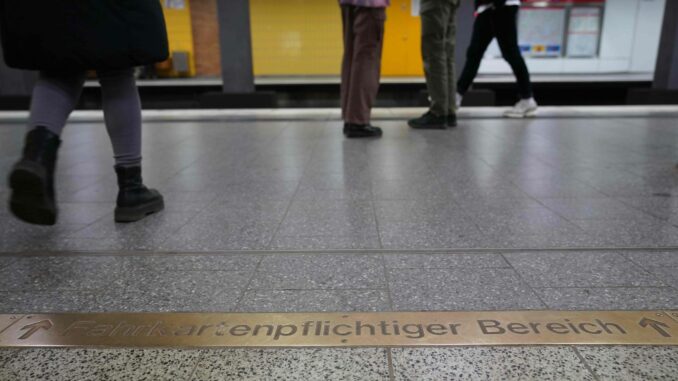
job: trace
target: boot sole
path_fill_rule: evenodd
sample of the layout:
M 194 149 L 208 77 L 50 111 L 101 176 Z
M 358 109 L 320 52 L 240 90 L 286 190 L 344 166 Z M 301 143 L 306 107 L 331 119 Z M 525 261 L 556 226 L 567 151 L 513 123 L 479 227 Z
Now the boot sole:
M 349 132 L 345 134 L 347 138 L 377 138 L 382 137 L 383 133 L 377 134 L 369 134 L 353 133 Z
M 162 198 L 153 202 L 135 207 L 116 207 L 115 212 L 115 222 L 120 223 L 129 223 L 138 221 L 152 214 L 160 212 L 164 209 L 164 199 Z
M 408 123 L 408 126 L 413 129 L 422 130 L 443 130 L 447 128 L 447 124 L 442 124 L 422 125 L 418 125 L 410 123 Z
M 412 129 L 421 130 L 444 130 L 449 127 L 446 125 L 441 125 L 421 126 L 414 126 L 410 125 L 410 126 Z M 456 127 L 456 125 L 454 126 L 450 126 L 452 127 Z
M 9 178 L 9 184 L 12 191 L 9 204 L 10 210 L 16 217 L 25 222 L 38 225 L 45 225 L 50 226 L 55 224 L 57 219 L 57 209 L 53 202 L 49 201 L 46 191 L 45 179 L 46 175 L 43 167 L 33 163 L 28 163 L 24 162 L 16 165 Z

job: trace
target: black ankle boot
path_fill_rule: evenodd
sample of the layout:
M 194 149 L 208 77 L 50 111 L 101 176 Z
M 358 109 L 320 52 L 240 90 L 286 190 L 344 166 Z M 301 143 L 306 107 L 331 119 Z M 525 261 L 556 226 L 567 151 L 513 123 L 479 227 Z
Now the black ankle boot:
M 43 225 L 55 225 L 57 218 L 57 211 L 55 199 L 54 176 L 58 149 L 61 143 L 59 136 L 51 132 L 46 127 L 38 127 L 27 133 L 22 159 L 14 165 L 9 177 L 9 185 L 12 190 L 9 204 L 11 212 L 18 218 L 28 223 Z
M 143 184 L 140 166 L 129 167 L 115 166 L 115 170 L 118 178 L 119 192 L 117 199 L 117 205 L 115 211 L 115 221 L 121 223 L 138 221 L 149 215 L 160 211 L 164 209 L 164 201 L 162 196 L 157 190 L 149 189 Z
M 347 123 L 344 128 L 345 133 L 346 137 L 351 138 L 360 138 L 381 137 L 383 133 L 381 128 L 367 124 L 366 125 L 362 125 Z

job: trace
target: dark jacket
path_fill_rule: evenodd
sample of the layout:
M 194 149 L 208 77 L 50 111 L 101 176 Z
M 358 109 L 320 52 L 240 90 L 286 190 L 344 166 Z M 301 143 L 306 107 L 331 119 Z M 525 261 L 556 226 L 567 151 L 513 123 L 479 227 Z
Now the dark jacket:
M 144 65 L 166 60 L 169 54 L 166 28 L 161 6 L 158 0 L 0 0 L 0 33 L 6 64 L 11 67 L 32 70 L 73 70 L 125 68 Z
M 506 4 L 506 0 L 475 0 L 475 9 L 477 9 L 482 5 L 487 5 L 494 4 L 495 7 L 500 7 L 505 5 Z

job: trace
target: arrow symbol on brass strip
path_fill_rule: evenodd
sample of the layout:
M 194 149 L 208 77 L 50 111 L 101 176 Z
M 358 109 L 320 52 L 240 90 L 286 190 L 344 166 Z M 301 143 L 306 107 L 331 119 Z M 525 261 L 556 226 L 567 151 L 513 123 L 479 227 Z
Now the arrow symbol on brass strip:
M 662 328 L 667 328 L 668 330 L 669 326 L 668 325 L 662 322 L 647 318 L 643 318 L 639 323 L 641 327 L 645 328 L 649 326 L 656 330 L 656 331 L 664 337 L 671 337 L 671 335 L 666 331 Z
M 27 325 L 21 328 L 20 331 L 27 331 L 18 339 L 23 340 L 30 338 L 33 334 L 42 329 L 48 330 L 54 326 L 50 320 L 44 320 L 42 321 Z

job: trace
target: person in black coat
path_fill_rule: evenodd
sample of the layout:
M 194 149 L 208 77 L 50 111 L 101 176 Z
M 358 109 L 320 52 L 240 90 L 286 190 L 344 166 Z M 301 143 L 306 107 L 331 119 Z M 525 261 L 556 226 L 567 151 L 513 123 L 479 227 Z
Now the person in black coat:
M 105 122 L 113 147 L 119 189 L 115 211 L 115 222 L 133 222 L 164 209 L 164 199 L 158 191 L 147 188 L 143 183 L 141 173 L 141 106 L 133 71 L 134 67 L 166 60 L 169 54 L 166 27 L 159 0 L 0 0 L 0 35 L 6 63 L 13 68 L 40 71 L 39 79 L 33 91 L 28 129 L 22 157 L 11 170 L 9 184 L 12 191 L 9 202 L 12 213 L 25 222 L 43 225 L 54 225 L 57 219 L 54 185 L 54 175 L 61 133 L 70 114 L 78 102 L 88 70 L 96 70 L 101 85 Z
M 518 34 L 517 19 L 521 0 L 475 0 L 476 17 L 471 42 L 467 52 L 467 59 L 457 84 L 457 102 L 459 106 L 463 96 L 470 87 L 476 76 L 482 59 L 487 48 L 493 39 L 497 39 L 503 58 L 509 63 L 516 78 L 519 90 L 520 100 L 513 108 L 503 114 L 507 117 L 521 118 L 535 116 L 538 106 L 533 96 L 529 72 L 521 53 L 518 43 Z

